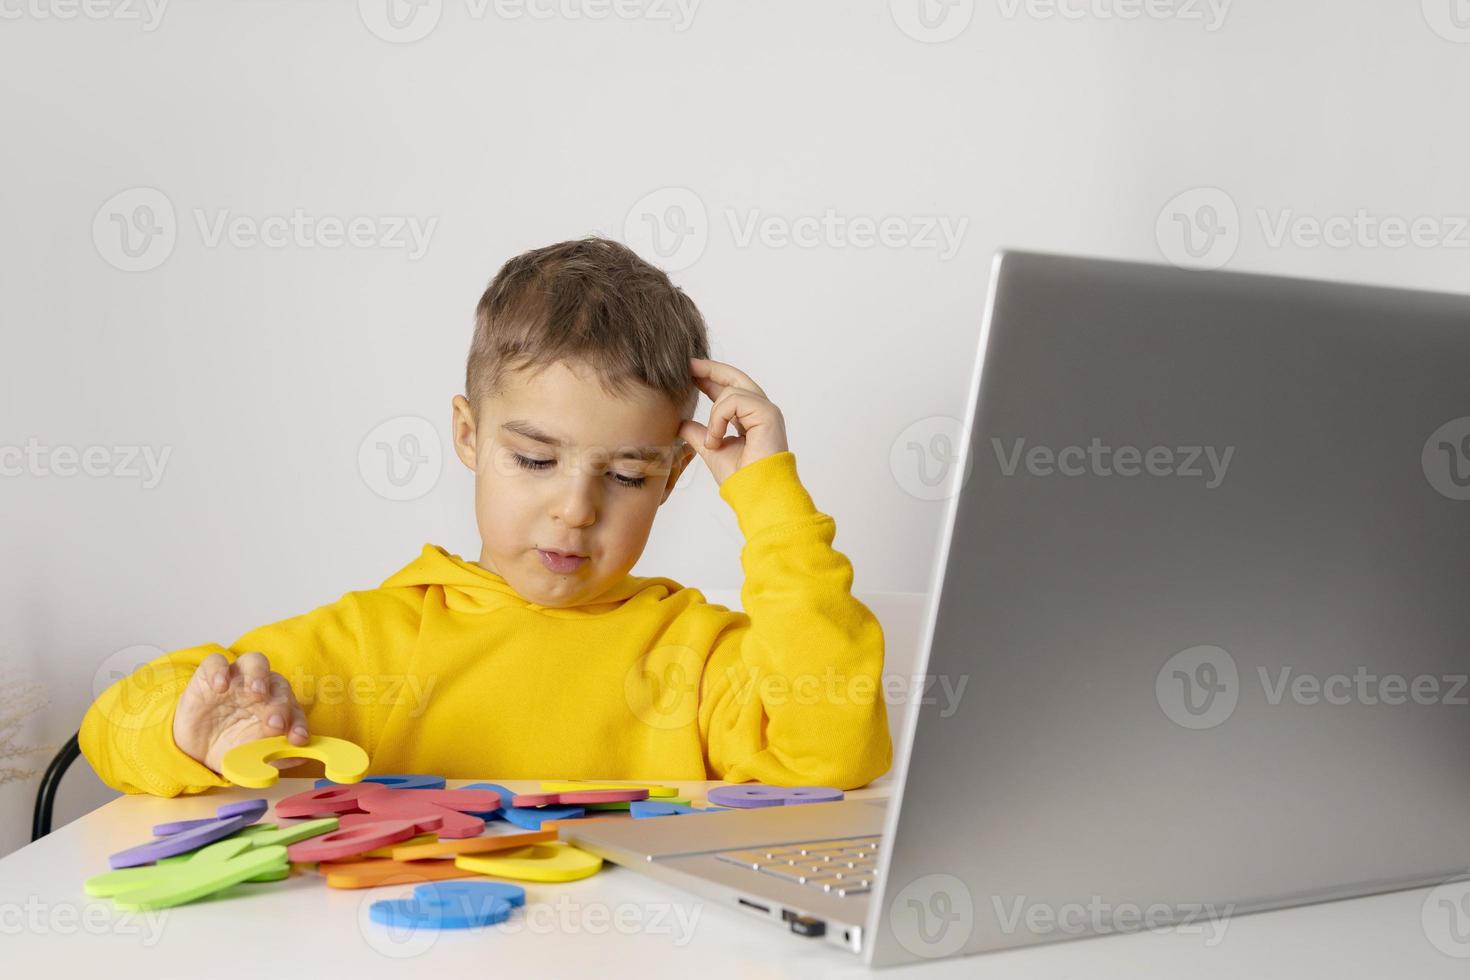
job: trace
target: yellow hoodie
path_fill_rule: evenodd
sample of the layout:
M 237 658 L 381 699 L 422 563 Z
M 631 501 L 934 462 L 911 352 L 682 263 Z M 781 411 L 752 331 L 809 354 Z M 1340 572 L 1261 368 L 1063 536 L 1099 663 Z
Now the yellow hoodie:
M 230 784 L 174 745 L 171 731 L 176 700 L 198 664 L 215 651 L 232 660 L 247 651 L 260 651 L 291 683 L 314 733 L 348 739 L 367 749 L 373 773 L 436 773 L 450 778 L 722 780 L 860 787 L 888 770 L 892 753 L 881 681 L 885 642 L 879 620 L 851 594 L 852 565 L 832 547 L 836 522 L 818 510 L 797 476 L 793 452 L 785 451 L 748 464 L 723 481 L 718 493 L 733 508 L 744 535 L 742 613 L 706 601 L 700 592 L 663 577 L 628 576 L 590 605 L 554 609 L 527 602 L 500 576 L 433 545 L 376 589 L 353 592 L 303 615 L 252 630 L 228 647 L 206 644 L 169 653 L 113 684 L 89 708 L 80 731 L 81 750 L 105 783 L 122 791 L 172 796 Z

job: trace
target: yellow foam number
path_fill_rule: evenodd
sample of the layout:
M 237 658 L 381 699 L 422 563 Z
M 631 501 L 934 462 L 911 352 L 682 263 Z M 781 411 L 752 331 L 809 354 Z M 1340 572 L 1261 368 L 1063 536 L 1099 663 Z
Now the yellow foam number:
M 663 785 L 627 782 L 617 783 L 605 783 L 570 781 L 544 781 L 540 784 L 542 792 L 568 792 L 590 790 L 609 790 L 648 789 L 650 798 L 669 798 L 676 797 L 678 792 L 676 788 Z
M 354 743 L 326 736 L 311 736 L 305 746 L 292 745 L 285 735 L 250 742 L 231 749 L 223 756 L 221 773 L 234 784 L 250 788 L 266 788 L 277 782 L 280 770 L 269 764 L 271 760 L 298 757 L 318 760 L 324 763 L 326 777 L 335 783 L 357 783 L 367 772 L 370 763 L 366 752 Z
M 456 867 L 468 871 L 511 879 L 547 882 L 564 882 L 588 877 L 596 873 L 603 866 L 601 858 L 566 843 L 557 841 L 537 844 L 501 853 L 459 855 L 455 859 Z

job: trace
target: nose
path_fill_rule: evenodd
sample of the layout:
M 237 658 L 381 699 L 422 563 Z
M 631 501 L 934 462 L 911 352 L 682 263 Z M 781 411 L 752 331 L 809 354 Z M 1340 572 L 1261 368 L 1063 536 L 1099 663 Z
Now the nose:
M 575 473 L 556 483 L 550 508 L 551 517 L 569 527 L 578 528 L 591 525 L 596 519 L 601 485 L 595 472 L 585 472 L 580 474 Z

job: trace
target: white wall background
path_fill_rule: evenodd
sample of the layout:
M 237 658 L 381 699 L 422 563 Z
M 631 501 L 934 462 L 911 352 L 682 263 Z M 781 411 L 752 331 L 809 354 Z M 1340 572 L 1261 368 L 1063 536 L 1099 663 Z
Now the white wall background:
M 0 0 L 0 447 L 38 448 L 0 479 L 0 657 L 10 715 L 24 714 L 25 680 L 40 684 L 48 706 L 10 724 L 2 767 L 41 768 L 127 649 L 217 642 L 381 581 L 430 541 L 475 556 L 470 477 L 447 450 L 449 404 L 460 383 L 474 302 L 501 261 L 524 249 L 598 230 L 628 240 L 675 272 L 710 321 L 715 357 L 746 369 L 783 409 L 803 477 L 855 566 L 858 594 L 928 590 L 942 510 L 903 459 L 963 410 L 991 254 L 1002 244 L 1151 260 L 1186 259 L 1174 213 L 1221 229 L 1201 261 L 1239 268 L 1463 291 L 1470 279 L 1470 130 L 1462 122 L 1470 78 L 1470 4 L 1452 0 L 1122 0 L 926 0 L 927 28 L 910 0 L 618 0 L 426 0 L 398 3 L 402 29 L 387 21 L 385 0 L 157 0 Z M 715 595 L 740 587 L 739 534 L 708 473 L 698 465 L 661 515 L 636 573 L 666 575 Z M 443 442 L 443 473 L 410 487 L 413 500 L 386 500 L 383 466 L 359 467 L 359 446 L 379 422 L 418 416 Z M 221 217 L 248 230 L 297 213 L 312 223 L 364 218 L 371 244 L 328 246 L 332 230 L 276 248 L 210 234 Z M 67 476 L 64 450 L 105 446 L 109 468 L 132 446 L 170 453 L 156 487 L 128 475 Z M 830 214 L 844 224 L 890 220 L 888 243 L 833 230 L 813 245 L 783 243 L 778 232 Z M 0 854 L 23 841 L 35 779 L 0 785 Z M 111 796 L 82 764 L 66 780 L 59 822 Z M 392 245 L 395 218 L 433 226 L 422 256 Z M 1358 219 L 1344 246 L 1311 242 L 1311 225 L 1339 215 Z M 1394 224 L 1420 219 L 1415 240 L 1394 248 Z M 925 230 L 935 222 L 961 232 L 951 248 Z M 741 234 L 754 216 L 773 230 L 748 240 Z

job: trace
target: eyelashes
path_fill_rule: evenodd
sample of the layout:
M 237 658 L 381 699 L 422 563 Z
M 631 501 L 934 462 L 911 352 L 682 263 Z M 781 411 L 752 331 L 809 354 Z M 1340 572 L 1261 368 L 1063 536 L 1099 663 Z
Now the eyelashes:
M 544 460 L 528 458 L 516 453 L 511 453 L 520 467 L 531 470 L 543 470 L 554 464 L 554 460 Z M 620 484 L 632 488 L 641 488 L 647 483 L 647 477 L 632 478 L 613 472 L 609 474 Z

